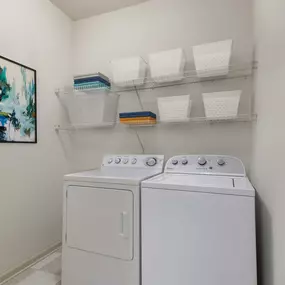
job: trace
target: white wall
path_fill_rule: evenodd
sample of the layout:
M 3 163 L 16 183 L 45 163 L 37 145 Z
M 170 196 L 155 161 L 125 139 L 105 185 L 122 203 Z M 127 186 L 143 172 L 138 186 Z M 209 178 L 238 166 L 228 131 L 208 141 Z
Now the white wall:
M 179 47 L 186 49 L 188 61 L 193 61 L 191 46 L 198 44 L 231 38 L 234 40 L 234 48 L 233 63 L 240 61 L 249 63 L 252 59 L 253 49 L 252 2 L 247 0 L 152 0 L 145 3 L 135 6 L 83 20 L 74 23 L 73 50 L 74 65 L 73 70 L 74 74 L 81 74 L 99 71 L 110 76 L 109 61 L 113 59 L 135 55 L 140 55 L 147 59 L 147 53 Z M 235 155 L 243 159 L 248 167 L 251 154 L 251 123 L 226 123 L 213 125 L 198 124 L 142 129 L 139 133 L 144 144 L 146 153 L 162 153 L 168 156 L 186 153 L 214 153 Z M 104 130 L 88 132 L 81 132 L 72 136 L 72 145 L 75 149 L 72 164 L 74 170 L 99 166 L 103 153 L 123 153 L 142 152 L 133 130 L 117 126 L 116 130 Z M 180 88 L 173 88 L 157 90 L 153 92 L 144 92 L 141 96 L 145 110 L 152 110 L 157 112 L 156 97 L 170 95 L 184 95 L 190 92 L 198 107 L 193 111 L 198 116 L 204 116 L 201 95 L 201 91 L 213 91 L 242 88 L 244 92 L 244 100 L 248 99 L 252 91 L 250 81 L 239 80 L 224 81 L 214 84 L 207 84 L 187 85 Z M 140 110 L 135 93 L 121 94 L 119 111 Z M 63 135 L 67 143 L 70 138 Z M 194 67 L 192 62 L 188 68 Z
M 285 20 L 284 16 L 285 6 L 285 1 L 275 0 L 271 1 L 265 0 L 255 0 L 255 21 L 257 53 L 256 58 L 259 62 L 259 67 L 256 82 L 256 108 L 258 115 L 258 119 L 254 134 L 252 173 L 252 180 L 258 192 L 258 230 L 260 273 L 262 281 L 260 284 L 269 285 L 281 285 L 285 284 L 285 272 L 284 268 L 285 260 L 285 205 L 284 170 L 285 151 L 284 114 L 285 97 L 283 84 L 285 76 L 285 58 L 284 56 L 285 44 L 284 32 L 285 28 Z
M 0 177 L 1 181 L 0 192 L 0 276 L 20 265 L 27 260 L 53 245 L 61 241 L 61 212 L 62 190 L 62 176 L 67 170 L 66 162 L 60 141 L 55 132 L 53 127 L 61 118 L 61 108 L 54 93 L 54 88 L 71 82 L 69 74 L 71 27 L 71 21 L 65 16 L 47 0 L 12 0 L 6 1 L 0 0 L 1 13 L 0 38 L 0 54 L 19 62 L 37 69 L 38 73 L 38 144 L 34 145 L 12 144 L 0 144 L 0 151 L 1 162 L 0 167 Z

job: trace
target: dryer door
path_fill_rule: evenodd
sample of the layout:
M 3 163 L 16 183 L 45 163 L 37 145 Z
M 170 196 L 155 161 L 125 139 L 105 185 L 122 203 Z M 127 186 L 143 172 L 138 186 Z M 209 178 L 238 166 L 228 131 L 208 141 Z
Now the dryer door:
M 69 186 L 67 190 L 67 222 L 66 242 L 69 247 L 81 250 L 125 260 L 133 260 L 133 192 L 126 190 L 119 190 L 99 188 L 75 186 Z

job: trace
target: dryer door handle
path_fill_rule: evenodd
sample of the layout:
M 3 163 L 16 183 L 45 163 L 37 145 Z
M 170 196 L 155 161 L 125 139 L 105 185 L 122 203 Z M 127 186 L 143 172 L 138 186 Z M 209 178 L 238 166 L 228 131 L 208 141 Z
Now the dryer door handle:
M 129 217 L 128 212 L 124 212 L 126 211 L 122 212 L 121 211 L 120 218 L 120 233 L 119 235 L 123 238 L 128 239 L 129 237 Z

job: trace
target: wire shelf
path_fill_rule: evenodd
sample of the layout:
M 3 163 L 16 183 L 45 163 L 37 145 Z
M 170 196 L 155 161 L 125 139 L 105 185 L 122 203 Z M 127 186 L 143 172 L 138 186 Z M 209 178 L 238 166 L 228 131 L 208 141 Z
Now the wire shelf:
M 55 126 L 55 130 L 58 131 L 78 131 L 82 130 L 97 129 L 102 129 L 111 128 L 115 126 L 116 124 L 116 122 L 106 122 L 108 123 L 96 124 L 91 124 L 73 125 L 65 126 L 57 125 Z
M 212 82 L 230 79 L 239 78 L 246 78 L 252 76 L 255 69 L 257 69 L 257 62 L 253 62 L 244 64 L 232 66 L 229 67 L 229 72 L 227 75 L 208 77 L 199 77 L 196 70 L 186 70 L 183 75 L 181 80 L 176 81 L 177 75 L 173 76 L 170 75 L 159 78 L 146 78 L 143 85 L 136 85 L 136 81 L 130 82 L 126 82 L 126 87 L 122 87 L 112 84 L 111 92 L 129 92 L 143 90 L 153 90 L 153 89 L 169 87 L 183 85 L 200 83 L 207 82 Z
M 59 97 L 64 95 L 88 93 L 89 94 L 98 94 L 104 92 L 107 94 L 113 93 L 132 92 L 143 90 L 151 90 L 155 89 L 175 86 L 208 82 L 212 82 L 231 79 L 238 78 L 246 78 L 252 76 L 254 70 L 257 69 L 257 62 L 251 62 L 238 65 L 233 65 L 229 67 L 229 72 L 227 75 L 211 77 L 199 77 L 196 70 L 186 70 L 183 75 L 182 79 L 178 81 L 175 81 L 178 75 L 172 76 L 171 75 L 153 79 L 153 78 L 146 77 L 143 85 L 137 83 L 142 80 L 138 80 L 125 82 L 126 87 L 117 86 L 113 83 L 111 83 L 111 89 L 105 88 L 97 88 L 80 90 L 76 90 L 71 87 L 66 88 L 62 89 L 56 89 L 55 94 Z
M 108 88 L 91 88 L 87 89 L 77 90 L 71 87 L 66 87 L 62 89 L 59 88 L 55 90 L 55 95 L 60 98 L 63 97 L 73 95 L 79 95 L 77 96 L 84 95 L 90 95 L 103 94 L 103 93 L 107 95 L 111 93 L 113 94 L 117 93 L 115 91 Z
M 257 115 L 255 114 L 250 115 L 248 114 L 242 114 L 235 117 L 231 117 L 217 118 L 212 119 L 205 117 L 194 117 L 187 119 L 189 120 L 177 121 L 170 121 L 166 122 L 162 121 L 157 121 L 157 123 L 152 125 L 144 125 L 146 124 L 138 125 L 140 124 L 134 125 L 136 124 L 130 125 L 125 125 L 134 128 L 146 127 L 153 126 L 151 127 L 160 126 L 183 125 L 194 123 L 206 123 L 213 124 L 217 123 L 244 122 L 249 122 L 256 121 L 257 119 Z
M 184 125 L 194 123 L 207 123 L 212 124 L 219 123 L 242 122 L 250 122 L 258 120 L 256 114 L 249 115 L 247 114 L 243 114 L 236 117 L 220 118 L 211 119 L 204 117 L 193 117 L 188 120 L 180 121 L 171 121 L 167 122 L 159 121 L 155 124 L 123 124 L 119 122 L 112 122 L 93 125 L 92 124 L 63 126 L 58 125 L 54 126 L 56 131 L 76 131 L 92 129 L 102 129 L 116 127 L 118 126 L 134 128 L 157 127 L 161 126 Z

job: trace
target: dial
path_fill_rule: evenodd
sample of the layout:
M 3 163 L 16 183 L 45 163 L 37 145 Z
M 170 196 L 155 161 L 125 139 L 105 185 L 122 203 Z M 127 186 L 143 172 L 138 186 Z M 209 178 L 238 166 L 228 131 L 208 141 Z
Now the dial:
M 183 159 L 182 162 L 183 165 L 187 165 L 188 164 L 188 160 L 187 159 Z
M 108 164 L 111 164 L 113 162 L 113 158 L 111 158 L 108 160 Z
M 133 158 L 131 162 L 132 164 L 136 164 L 137 163 L 137 159 L 135 158 Z
M 150 166 L 154 166 L 158 163 L 157 162 L 156 158 L 149 158 L 146 162 L 147 165 Z
M 117 157 L 115 160 L 115 163 L 118 164 L 121 162 L 121 158 Z
M 224 159 L 221 158 L 217 160 L 217 164 L 220 166 L 224 166 L 225 164 L 226 163 Z
M 178 160 L 172 160 L 172 164 L 175 165 L 177 165 L 178 164 Z
M 129 160 L 128 158 L 124 158 L 123 161 L 124 164 L 126 164 L 130 161 Z
M 198 160 L 198 164 L 202 166 L 203 166 L 207 164 L 207 160 L 203 157 L 199 157 Z

